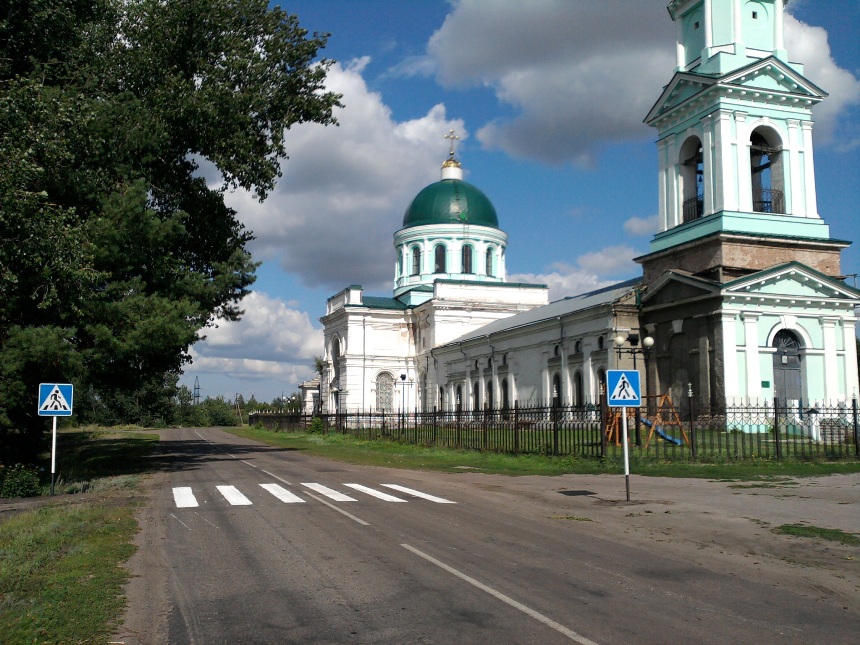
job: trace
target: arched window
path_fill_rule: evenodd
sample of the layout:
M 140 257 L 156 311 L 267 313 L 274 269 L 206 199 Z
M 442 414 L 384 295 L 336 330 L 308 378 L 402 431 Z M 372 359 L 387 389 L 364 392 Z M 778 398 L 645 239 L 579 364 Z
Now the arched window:
M 552 406 L 557 407 L 561 405 L 562 398 L 561 383 L 560 375 L 556 373 L 553 378 L 552 397 Z
M 455 403 L 457 412 L 463 410 L 462 395 L 462 385 L 458 385 L 456 389 L 456 399 Z
M 411 275 L 419 275 L 421 272 L 421 252 L 419 246 L 414 246 L 412 249 L 412 266 Z
M 583 383 L 582 372 L 578 371 L 574 375 L 574 405 L 579 406 L 584 405 L 584 398 Z
M 683 218 L 683 222 L 691 221 L 704 216 L 704 198 L 703 149 L 699 137 L 694 136 L 687 139 L 680 150 L 680 175 L 679 179 Z
M 604 349 L 605 341 L 603 336 L 599 336 L 597 340 L 598 350 L 602 350 Z
M 339 339 L 335 338 L 332 344 L 332 357 L 333 377 L 333 381 L 339 384 L 340 376 L 340 357 L 341 351 Z
M 601 367 L 597 372 L 597 381 L 599 389 L 597 394 L 606 393 L 606 373 L 605 369 Z
M 501 404 L 503 410 L 507 410 L 510 408 L 509 389 L 508 382 L 506 378 L 501 381 Z
M 492 247 L 491 247 L 486 250 L 485 267 L 485 274 L 488 276 L 494 276 L 493 265 L 493 255 L 494 255 Z
M 475 380 L 473 387 L 473 411 L 480 411 L 480 391 L 479 382 Z
M 495 402 L 494 401 L 494 397 L 493 386 L 492 381 L 487 381 L 486 387 L 487 389 L 487 405 L 490 410 L 494 409 Z
M 445 410 L 445 392 L 444 388 L 440 386 L 439 388 L 438 403 L 438 408 L 441 412 Z
M 473 259 L 474 251 L 471 245 L 466 244 L 462 248 L 462 272 L 465 274 L 470 274 L 474 272 L 473 265 Z
M 750 139 L 750 165 L 752 192 L 752 206 L 754 212 L 773 213 L 785 213 L 784 182 L 781 140 L 775 131 L 766 127 L 759 127 L 754 130 Z
M 446 249 L 443 244 L 439 244 L 435 247 L 434 254 L 434 273 L 444 273 L 447 271 L 446 262 Z
M 394 409 L 394 378 L 392 374 L 385 372 L 378 374 L 376 381 L 376 408 L 378 412 L 391 413 Z

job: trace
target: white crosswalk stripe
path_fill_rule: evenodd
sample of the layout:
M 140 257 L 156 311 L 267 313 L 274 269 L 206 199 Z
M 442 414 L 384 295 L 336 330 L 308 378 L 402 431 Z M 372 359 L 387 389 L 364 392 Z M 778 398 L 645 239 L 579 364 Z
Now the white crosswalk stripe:
M 263 489 L 282 502 L 290 504 L 303 503 L 307 501 L 281 484 L 269 483 L 258 484 Z M 354 483 L 345 483 L 341 485 L 356 491 L 385 502 L 404 503 L 410 501 L 365 485 Z M 216 485 L 216 489 L 229 504 L 235 506 L 250 506 L 254 503 L 235 486 L 227 485 Z M 201 506 L 191 487 L 174 487 L 172 491 L 176 508 L 195 508 Z M 357 502 L 357 499 L 322 484 L 316 483 L 301 483 L 304 487 L 337 502 Z M 394 484 L 381 484 L 381 486 L 404 493 L 412 497 L 427 500 L 435 503 L 452 504 L 456 502 L 432 495 L 413 489 Z
M 261 487 L 269 492 L 280 500 L 286 503 L 304 503 L 305 500 L 277 484 L 260 484 Z
M 394 484 L 383 484 L 381 485 L 410 495 L 438 503 L 449 504 L 454 504 L 455 502 L 431 495 L 412 489 Z
M 199 503 L 193 493 L 192 488 L 188 487 L 177 487 L 173 489 L 174 498 L 177 508 L 183 508 L 198 507 Z
M 405 502 L 408 501 L 386 493 L 358 484 L 351 483 L 347 483 L 343 485 L 388 502 Z
M 252 502 L 246 497 L 234 486 L 220 485 L 215 487 L 231 505 L 252 505 Z
M 302 485 L 335 501 L 347 502 L 350 501 L 356 501 L 358 500 L 320 484 L 314 483 L 302 483 Z

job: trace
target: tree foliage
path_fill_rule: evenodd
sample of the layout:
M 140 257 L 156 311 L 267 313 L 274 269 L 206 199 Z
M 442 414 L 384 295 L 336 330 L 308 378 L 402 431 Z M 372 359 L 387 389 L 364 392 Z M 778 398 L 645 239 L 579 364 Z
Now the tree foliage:
M 140 417 L 157 417 L 177 393 L 176 379 L 201 328 L 218 318 L 233 321 L 241 316 L 240 302 L 254 279 L 255 264 L 245 246 L 252 238 L 223 199 L 227 189 L 240 186 L 264 200 L 280 175 L 280 161 L 287 156 L 285 131 L 299 122 L 333 123 L 332 111 L 340 97 L 323 89 L 330 62 L 316 60 L 327 36 L 307 33 L 294 17 L 260 0 L 13 0 L 0 5 L 0 388 L 0 428 L 41 429 L 34 407 L 38 382 L 74 382 L 77 414 L 107 421 L 138 422 Z M 215 188 L 203 178 L 200 166 L 221 176 Z

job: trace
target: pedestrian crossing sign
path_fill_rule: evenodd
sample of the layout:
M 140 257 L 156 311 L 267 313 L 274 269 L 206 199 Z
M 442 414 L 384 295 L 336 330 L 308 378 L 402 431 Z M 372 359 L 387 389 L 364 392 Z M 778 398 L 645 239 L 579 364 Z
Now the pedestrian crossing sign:
M 38 412 L 38 416 L 71 416 L 73 403 L 73 384 L 51 384 L 43 383 L 39 385 Z
M 607 370 L 607 382 L 608 404 L 611 407 L 638 407 L 641 405 L 640 382 L 640 373 L 636 370 Z

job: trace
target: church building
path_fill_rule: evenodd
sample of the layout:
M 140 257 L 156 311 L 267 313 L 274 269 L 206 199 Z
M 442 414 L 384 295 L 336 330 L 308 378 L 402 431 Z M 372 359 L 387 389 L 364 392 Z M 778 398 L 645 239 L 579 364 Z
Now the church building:
M 698 408 L 720 413 L 727 406 L 779 399 L 800 405 L 849 403 L 858 390 L 855 308 L 860 304 L 860 292 L 844 284 L 839 255 L 849 242 L 832 238 L 816 207 L 811 108 L 827 94 L 803 76 L 803 66 L 789 61 L 783 40 L 783 0 L 673 0 L 667 8 L 678 29 L 675 73 L 644 121 L 657 130 L 659 226 L 647 254 L 639 258 L 643 276 L 599 290 L 549 303 L 545 285 L 508 283 L 504 255 L 508 241 L 491 202 L 479 189 L 465 181 L 454 151 L 454 133 L 440 180 L 421 190 L 406 210 L 402 228 L 395 233 L 395 287 L 392 297 L 367 296 L 359 285 L 350 286 L 328 300 L 324 324 L 325 350 L 320 399 L 325 412 L 498 409 L 527 404 L 582 405 L 598 401 L 607 369 L 641 369 L 646 395 L 668 394 L 677 402 L 693 394 Z

